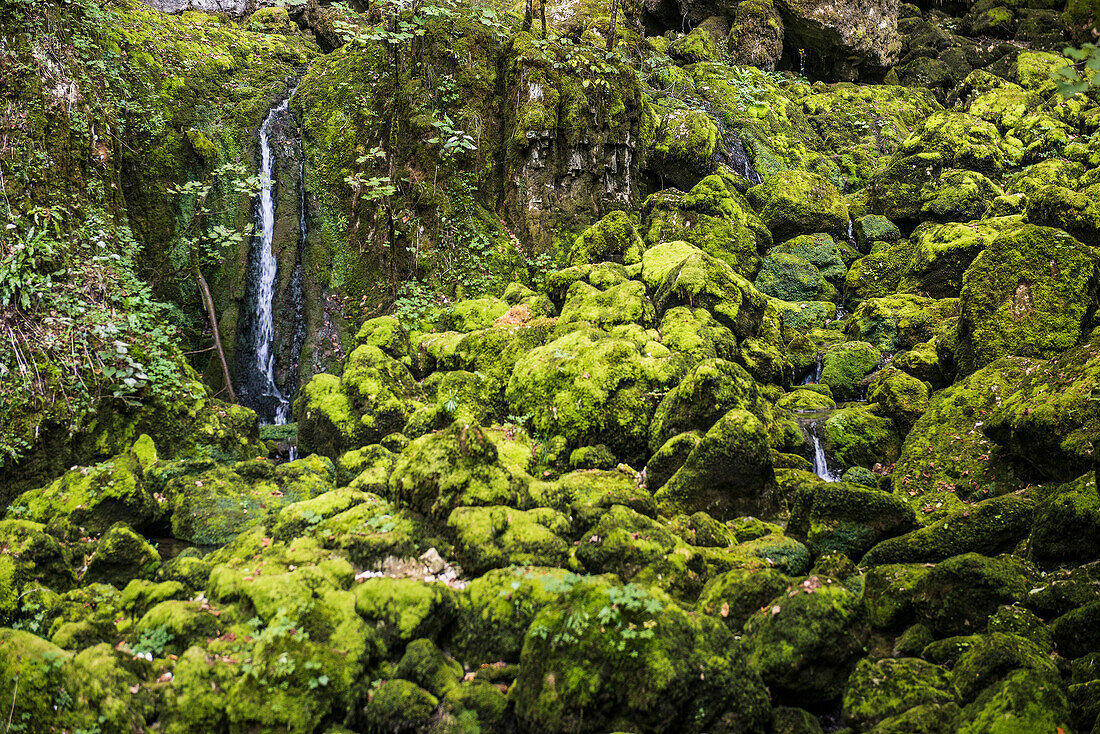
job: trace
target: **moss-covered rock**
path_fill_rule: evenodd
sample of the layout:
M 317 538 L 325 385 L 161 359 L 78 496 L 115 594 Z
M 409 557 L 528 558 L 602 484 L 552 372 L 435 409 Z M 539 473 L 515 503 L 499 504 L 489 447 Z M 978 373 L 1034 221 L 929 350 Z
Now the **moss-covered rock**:
M 613 211 L 584 231 L 574 242 L 569 254 L 569 263 L 574 265 L 605 262 L 617 262 L 629 265 L 640 262 L 642 253 L 645 248 L 634 222 L 624 211 Z
M 1031 588 L 1033 572 L 1025 562 L 1010 556 L 989 557 L 974 553 L 965 553 L 938 563 L 918 584 L 914 598 L 914 604 L 919 618 L 939 637 L 984 631 L 989 618 L 1001 605 L 1024 601 Z
M 843 400 L 855 398 L 859 391 L 857 384 L 862 378 L 874 370 L 881 360 L 881 352 L 868 342 L 856 341 L 831 346 L 823 355 L 820 382 L 829 386 L 834 398 Z
M 453 620 L 457 610 L 456 593 L 443 583 L 426 583 L 420 579 L 377 577 L 365 579 L 355 590 L 355 610 L 367 623 L 377 629 L 391 649 L 401 646 L 418 638 L 434 639 Z
M 554 732 L 594 728 L 644 727 L 653 732 L 719 730 L 749 733 L 767 725 L 771 715 L 763 685 L 748 667 L 737 643 L 722 625 L 706 617 L 691 617 L 662 592 L 595 579 L 575 582 L 557 600 L 537 613 L 524 641 L 520 672 L 512 693 L 518 719 L 524 726 Z M 682 719 L 685 708 L 694 712 L 689 722 Z M 636 679 L 649 681 L 645 687 L 628 684 Z
M 912 508 L 901 499 L 885 492 L 861 489 L 844 483 L 821 483 L 801 488 L 795 498 L 787 528 L 788 533 L 805 541 L 813 558 L 831 551 L 838 551 L 852 558 L 860 558 L 880 540 L 905 533 L 915 526 Z
M 1037 507 L 1034 522 L 1028 542 L 1029 557 L 1036 561 L 1092 561 L 1100 558 L 1100 528 L 1096 527 L 1100 515 L 1100 495 L 1098 495 L 1095 474 L 1089 473 L 1068 484 L 1059 487 Z
M 768 517 L 778 510 L 777 489 L 765 425 L 754 415 L 743 409 L 735 408 L 723 415 L 706 433 L 700 441 L 689 453 L 683 464 L 654 495 L 658 503 L 671 511 L 690 513 L 704 511 L 720 520 L 750 514 Z
M 874 627 L 884 629 L 899 629 L 913 622 L 915 612 L 913 601 L 917 586 L 922 578 L 929 572 L 930 566 L 922 564 L 884 564 L 867 569 L 863 579 L 863 603 L 867 622 Z
M 882 720 L 902 714 L 918 706 L 941 706 L 956 702 L 957 696 L 950 674 L 941 667 L 917 658 L 890 658 L 874 661 L 865 658 L 859 662 L 849 679 L 843 699 L 843 716 L 846 721 L 863 729 L 872 728 Z
M 820 426 L 819 431 L 824 444 L 834 457 L 839 465 L 845 469 L 859 465 L 870 470 L 877 464 L 890 465 L 899 455 L 901 443 L 892 420 L 877 414 L 877 405 L 850 407 L 834 411 Z
M 649 449 L 655 452 L 675 435 L 696 430 L 706 432 L 726 411 L 741 407 L 763 418 L 765 408 L 753 378 L 739 365 L 721 359 L 703 361 L 690 371 L 661 401 L 650 424 Z
M 647 425 L 656 405 L 649 393 L 668 385 L 673 375 L 667 358 L 649 356 L 634 343 L 625 339 L 612 337 L 602 331 L 582 329 L 569 333 L 544 346 L 529 351 L 517 362 L 508 385 L 507 398 L 512 414 L 531 416 L 530 427 L 545 436 L 562 436 L 571 445 L 605 444 L 619 457 L 627 462 L 635 461 L 645 450 Z
M 470 665 L 500 661 L 518 662 L 527 629 L 535 615 L 543 606 L 557 599 L 565 584 L 575 583 L 576 576 L 565 569 L 529 567 L 525 568 L 507 568 L 492 570 L 471 581 L 464 594 L 460 596 L 457 616 L 451 638 L 454 654 L 462 661 Z
M 383 681 L 379 687 L 373 690 L 359 717 L 363 726 L 372 731 L 418 731 L 426 729 L 430 720 L 435 714 L 439 705 L 439 699 L 411 681 L 397 678 Z
M 1006 730 L 1027 731 L 1062 730 L 1067 731 L 1070 719 L 1068 702 L 1059 681 L 1043 674 L 1028 670 L 1018 670 L 1008 675 L 1005 679 L 982 691 L 975 701 L 962 708 L 954 723 L 956 731 L 970 734 L 1002 728 Z
M 926 413 L 915 422 L 906 439 L 891 477 L 894 490 L 912 497 L 923 504 L 926 500 L 945 501 L 944 493 L 955 493 L 961 498 L 970 500 L 983 499 L 1018 487 L 1020 480 L 1003 450 L 984 433 L 984 424 L 1006 395 L 1010 395 L 1032 365 L 1028 360 L 1005 360 L 980 371 L 931 397 Z
M 833 579 L 813 576 L 798 584 L 756 613 L 745 623 L 742 641 L 750 664 L 761 676 L 778 700 L 827 701 L 840 696 L 852 669 L 861 655 L 865 633 L 858 598 Z
M 116 522 L 124 521 L 141 528 L 163 517 L 163 507 L 143 483 L 143 466 L 137 454 L 131 451 L 91 467 L 74 468 L 53 483 L 41 489 L 26 492 L 16 498 L 7 510 L 7 517 L 19 517 L 41 523 L 63 519 L 92 533 L 103 533 Z
M 1001 234 L 975 259 L 964 275 L 961 299 L 958 358 L 960 370 L 968 374 L 1005 355 L 1048 358 L 1076 344 L 1088 327 L 1090 315 L 1096 308 L 1098 286 L 1097 256 L 1064 232 L 1044 227 L 1027 226 Z
M 1012 550 L 1019 541 L 1025 538 L 1030 530 L 1036 504 L 1031 500 L 1015 495 L 1008 495 L 979 502 L 970 507 L 949 512 L 943 517 L 918 530 L 882 542 L 870 550 L 862 561 L 863 566 L 891 563 L 935 562 L 964 553 L 973 552 L 1002 552 Z M 925 505 L 921 510 L 928 513 L 933 511 L 933 506 Z
M 889 368 L 880 371 L 868 385 L 867 399 L 879 406 L 879 411 L 894 421 L 900 435 L 905 435 L 913 424 L 927 410 L 931 389 L 928 384 L 898 369 Z
M 451 512 L 446 524 L 455 537 L 455 553 L 467 572 L 479 575 L 490 569 L 513 565 L 565 566 L 570 546 L 565 539 L 570 533 L 570 522 L 563 514 L 549 508 L 538 508 L 524 512 L 505 507 L 460 507 Z
M 784 301 L 834 301 L 837 295 L 835 287 L 825 280 L 822 274 L 814 264 L 793 254 L 772 251 L 764 260 L 754 284 L 761 292 Z
M 790 578 L 781 572 L 773 569 L 760 569 L 738 568 L 729 571 L 708 581 L 699 597 L 698 606 L 703 613 L 721 619 L 732 632 L 739 633 L 748 618 L 771 600 L 780 596 L 789 588 Z
M 420 513 L 444 519 L 458 506 L 515 505 L 530 479 L 523 471 L 523 465 L 517 466 L 509 462 L 510 455 L 500 451 L 485 429 L 473 424 L 457 422 L 444 431 L 414 440 L 398 459 L 391 476 L 390 487 L 395 499 Z
M 839 236 L 847 232 L 849 217 L 847 204 L 835 187 L 822 175 L 800 170 L 788 170 L 770 177 L 761 185 L 750 190 L 749 196 L 760 215 L 777 240 L 785 240 L 798 235 L 819 232 Z
M 652 325 L 654 318 L 653 306 L 646 294 L 644 285 L 637 281 L 627 281 L 602 291 L 581 281 L 570 287 L 560 313 L 558 333 L 566 332 L 565 326 L 585 322 L 607 329 L 620 324 L 637 324 L 647 328 Z
M 113 525 L 106 531 L 97 543 L 94 553 L 88 562 L 83 578 L 85 582 L 107 583 L 121 588 L 131 579 L 152 579 L 161 563 L 157 550 L 127 524 L 121 522 Z
M 314 455 L 307 458 L 276 466 L 264 460 L 237 463 L 231 467 L 219 467 L 199 474 L 176 477 L 168 482 L 165 492 L 170 510 L 173 534 L 176 538 L 197 544 L 214 545 L 226 543 L 241 532 L 261 524 L 286 505 L 324 493 L 332 488 L 335 472 L 332 462 L 323 456 Z
M 1065 352 L 1048 363 L 1026 361 L 1016 381 L 1003 394 L 1004 398 L 992 411 L 983 428 L 992 439 L 1022 467 L 1041 478 L 1064 482 L 1079 476 L 1092 466 L 1100 419 L 1100 411 L 1094 393 L 1097 370 L 1100 362 L 1095 355 L 1098 334 L 1094 333 L 1088 342 Z

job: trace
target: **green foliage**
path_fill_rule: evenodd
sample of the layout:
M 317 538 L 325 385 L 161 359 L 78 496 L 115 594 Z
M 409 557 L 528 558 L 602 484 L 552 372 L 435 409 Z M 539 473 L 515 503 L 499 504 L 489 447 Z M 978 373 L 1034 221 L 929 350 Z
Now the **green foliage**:
M 664 606 L 645 587 L 631 583 L 624 586 L 610 586 L 605 588 L 607 602 L 597 610 L 594 616 L 581 606 L 573 607 L 560 627 L 555 631 L 536 623 L 530 628 L 530 633 L 549 641 L 552 649 L 566 648 L 580 641 L 589 626 L 596 625 L 614 641 L 615 649 L 636 658 L 638 650 L 634 648 L 635 641 L 653 638 L 657 623 L 653 616 L 661 612 Z M 544 590 L 552 594 L 565 594 L 585 580 L 582 576 L 568 574 L 561 577 L 546 577 L 543 581 Z M 512 588 L 519 588 L 517 581 Z
M 1069 65 L 1059 68 L 1052 76 L 1061 95 L 1067 99 L 1080 94 L 1096 94 L 1095 90 L 1100 89 L 1100 47 L 1093 43 L 1085 43 L 1080 48 L 1070 47 L 1064 48 L 1064 54 L 1073 62 Z
M 160 657 L 164 652 L 166 646 L 174 639 L 174 635 L 167 630 L 165 626 L 162 625 L 157 627 L 144 629 L 141 632 L 137 640 L 132 647 L 135 655 L 148 653 L 155 657 Z

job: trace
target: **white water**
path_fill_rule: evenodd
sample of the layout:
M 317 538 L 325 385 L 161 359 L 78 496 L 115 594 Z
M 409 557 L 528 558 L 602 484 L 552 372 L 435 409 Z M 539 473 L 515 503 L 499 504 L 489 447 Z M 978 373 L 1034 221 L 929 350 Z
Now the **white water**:
M 821 441 L 817 434 L 817 421 L 812 421 L 808 427 L 808 432 L 814 449 L 813 458 L 813 472 L 827 482 L 835 482 L 840 481 L 840 477 L 839 473 L 829 467 L 826 455 Z
M 261 156 L 261 190 L 258 223 L 261 231 L 260 246 L 260 274 L 257 293 L 257 327 L 255 331 L 257 368 L 265 380 L 264 390 L 266 395 L 274 398 L 277 404 L 274 417 L 274 425 L 283 425 L 288 422 L 290 410 L 289 402 L 282 394 L 276 384 L 274 374 L 274 354 L 272 349 L 274 336 L 273 309 L 275 285 L 278 265 L 273 249 L 275 203 L 272 190 L 273 158 L 269 140 L 271 126 L 276 116 L 288 110 L 289 101 L 289 97 L 272 109 L 262 124 L 259 133 Z

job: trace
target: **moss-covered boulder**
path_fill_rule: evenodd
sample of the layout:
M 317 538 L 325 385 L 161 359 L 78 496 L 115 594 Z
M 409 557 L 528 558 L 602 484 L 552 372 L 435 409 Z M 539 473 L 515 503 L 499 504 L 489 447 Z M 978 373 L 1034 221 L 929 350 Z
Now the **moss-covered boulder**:
M 843 716 L 846 721 L 863 729 L 871 728 L 882 720 L 902 714 L 918 706 L 942 706 L 956 702 L 957 694 L 950 675 L 944 668 L 917 658 L 890 658 L 874 661 L 867 657 L 859 662 L 849 679 L 843 699 Z
M 691 370 L 663 399 L 655 412 L 649 428 L 649 449 L 655 452 L 675 435 L 696 430 L 705 432 L 726 412 L 735 408 L 747 410 L 760 417 L 764 417 L 765 407 L 753 378 L 740 365 L 719 359 L 703 361 Z
M 865 376 L 874 370 L 881 360 L 881 352 L 871 344 L 861 341 L 854 341 L 831 346 L 823 355 L 820 382 L 830 387 L 833 397 L 841 400 L 855 398 L 860 391 L 856 384 Z
M 913 424 L 927 409 L 932 388 L 928 384 L 895 367 L 881 370 L 868 385 L 867 399 L 878 405 L 878 410 L 884 415 L 894 421 L 900 435 L 905 435 Z
M 850 407 L 834 411 L 820 425 L 818 430 L 825 446 L 831 453 L 839 465 L 845 469 L 856 466 L 872 469 L 876 464 L 889 465 L 899 456 L 901 442 L 893 422 L 888 418 L 878 414 L 876 405 Z
M 471 581 L 464 594 L 458 597 L 458 611 L 451 637 L 452 649 L 457 658 L 469 665 L 501 661 L 518 662 L 525 635 L 532 619 L 543 606 L 555 600 L 566 585 L 575 582 L 576 576 L 565 569 L 533 566 L 525 568 L 505 568 L 492 570 Z
M 715 154 L 720 144 L 719 131 L 713 119 L 703 111 L 680 105 L 672 107 L 664 114 L 656 131 L 650 168 L 685 190 L 693 186 L 701 179 L 714 172 L 716 165 Z
M 782 55 L 784 31 L 782 19 L 774 4 L 769 0 L 748 0 L 737 5 L 730 31 L 727 40 L 727 48 L 730 58 L 733 63 L 769 70 L 774 70 L 775 65 Z
M 1063 231 L 1037 226 L 1026 226 L 1001 234 L 975 259 L 964 275 L 961 296 L 958 361 L 960 370 L 968 374 L 1005 355 L 1048 358 L 1075 345 L 1088 328 L 1097 304 L 1100 281 L 1097 255 Z
M 653 732 L 719 730 L 748 733 L 766 727 L 772 715 L 761 680 L 750 670 L 737 642 L 721 624 L 706 617 L 691 617 L 665 594 L 634 585 L 622 586 L 609 580 L 574 581 L 557 600 L 537 613 L 524 640 L 519 677 L 512 692 L 517 717 L 523 726 L 549 732 L 590 731 L 617 728 L 643 728 Z M 684 709 L 694 712 L 689 720 L 682 718 Z M 648 681 L 644 687 L 630 683 L 639 680 Z
M 905 533 L 916 526 L 912 508 L 903 500 L 886 492 L 862 489 L 841 482 L 831 483 L 825 482 L 801 488 L 795 498 L 787 528 L 789 534 L 805 541 L 813 558 L 831 551 L 838 551 L 857 560 L 880 540 Z
M 500 568 L 510 565 L 562 566 L 566 563 L 570 546 L 566 539 L 570 533 L 570 522 L 563 514 L 549 508 L 538 508 L 523 512 L 506 507 L 459 507 L 450 513 L 447 522 L 448 528 L 455 537 L 455 552 L 465 571 L 478 576 L 491 568 Z
M 772 516 L 778 509 L 777 489 L 766 427 L 755 415 L 743 409 L 736 408 L 729 411 L 716 422 L 689 453 L 683 464 L 655 494 L 656 501 L 668 511 L 691 513 L 702 510 L 720 520 L 746 515 Z
M 422 398 L 421 390 L 406 366 L 372 344 L 367 343 L 358 347 L 349 355 L 340 378 L 325 374 L 315 375 L 303 389 L 295 404 L 295 414 L 299 419 L 298 447 L 305 451 L 323 454 L 334 460 L 346 451 L 377 442 L 384 436 L 402 430 L 413 402 Z
M 152 579 L 161 563 L 160 557 L 155 548 L 125 523 L 120 522 L 110 527 L 98 541 L 94 553 L 88 562 L 83 578 L 85 582 L 107 583 L 122 589 L 130 579 Z
M 409 334 L 398 318 L 391 315 L 387 315 L 365 320 L 356 335 L 356 345 L 371 345 L 380 349 L 392 358 L 402 361 L 409 360 L 411 353 L 411 344 Z
M 1017 731 L 1055 731 L 1059 728 L 1069 732 L 1070 713 L 1068 701 L 1060 683 L 1056 678 L 1032 670 L 1017 670 L 980 693 L 974 701 L 962 708 L 954 723 L 955 731 L 975 734 L 1000 728 Z
M 1066 482 L 1088 471 L 1094 461 L 1096 441 L 1100 434 L 1100 405 L 1096 400 L 1096 377 L 1100 362 L 1096 355 L 1098 334 L 1094 332 L 1088 342 L 1067 351 L 1047 363 L 1022 360 L 1017 379 L 1002 394 L 1003 398 L 992 410 L 983 427 L 986 434 L 1022 468 L 1039 479 Z
M 458 506 L 516 505 L 530 478 L 523 472 L 523 464 L 516 466 L 510 453 L 500 451 L 485 429 L 475 424 L 457 422 L 444 431 L 422 437 L 410 443 L 397 460 L 390 481 L 390 488 L 395 500 L 422 514 L 444 519 Z
M 572 265 L 606 262 L 616 262 L 628 265 L 640 262 L 644 246 L 635 224 L 625 212 L 613 211 L 587 229 L 574 241 L 569 254 L 569 260 Z
M 910 136 L 892 156 L 886 166 L 872 176 L 869 188 L 872 211 L 896 221 L 912 221 L 920 218 L 922 202 L 921 193 L 930 179 L 951 168 L 977 172 L 991 178 L 998 178 L 1010 159 L 1010 152 L 996 127 L 992 124 L 959 111 L 943 111 L 930 115 L 915 128 Z
M 457 610 L 456 593 L 441 582 L 426 583 L 421 579 L 377 577 L 365 579 L 355 590 L 355 610 L 367 624 L 378 630 L 390 649 L 398 648 L 418 638 L 435 639 L 444 628 L 453 620 Z
M 635 461 L 644 452 L 647 441 L 646 428 L 656 405 L 649 393 L 669 384 L 673 375 L 667 357 L 650 357 L 634 342 L 596 330 L 582 329 L 565 335 L 544 346 L 528 351 L 517 363 L 507 387 L 507 398 L 512 414 L 530 416 L 530 427 L 545 436 L 562 436 L 571 446 L 604 443 L 624 461 Z
M 1001 605 L 1024 601 L 1031 588 L 1033 572 L 1025 562 L 1010 556 L 989 557 L 974 553 L 965 553 L 940 562 L 918 584 L 914 598 L 914 604 L 919 618 L 939 637 L 984 631 L 988 620 Z
M 837 295 L 836 288 L 828 282 L 814 264 L 794 254 L 773 251 L 763 261 L 761 269 L 757 275 L 754 284 L 761 292 L 784 301 L 834 301 Z
M 823 176 L 803 170 L 790 170 L 778 173 L 770 177 L 762 184 L 750 190 L 749 196 L 760 215 L 777 240 L 785 240 L 795 236 L 818 232 L 839 236 L 847 233 L 849 214 L 846 202 L 833 185 Z
M 858 597 L 847 590 L 836 580 L 824 577 L 811 576 L 768 604 L 745 623 L 742 641 L 750 664 L 758 672 L 778 700 L 800 700 L 804 702 L 823 702 L 839 697 L 852 669 L 861 656 L 865 631 Z
M 699 609 L 705 614 L 718 618 L 735 634 L 739 633 L 747 620 L 767 603 L 783 594 L 790 587 L 791 579 L 779 570 L 768 569 L 736 568 L 709 580 L 700 595 L 698 602 Z
M 739 354 L 737 338 L 729 328 L 718 323 L 712 314 L 705 309 L 680 306 L 668 309 L 663 315 L 658 326 L 662 344 L 676 355 L 674 359 L 686 366 L 692 366 L 704 360 L 717 358 L 729 361 L 736 360 Z
M 868 568 L 863 577 L 863 603 L 867 621 L 873 627 L 883 629 L 900 629 L 913 622 L 915 613 L 913 601 L 917 584 L 930 571 L 930 566 L 923 564 L 887 564 Z
M 260 525 L 286 505 L 311 498 L 332 489 L 335 477 L 333 463 L 323 456 L 313 456 L 279 465 L 262 459 L 215 468 L 199 474 L 180 476 L 169 481 L 165 488 L 174 536 L 182 540 L 203 545 L 223 544 L 247 529 Z
M 1096 526 L 1100 518 L 1100 504 L 1095 475 L 1089 473 L 1068 484 L 1059 487 L 1037 507 L 1034 522 L 1028 542 L 1029 557 L 1036 561 L 1068 561 L 1085 562 L 1100 559 L 1100 527 Z
M 571 286 L 565 299 L 559 319 L 559 332 L 566 331 L 563 326 L 584 322 L 604 328 L 609 328 L 622 324 L 637 324 L 647 328 L 652 325 L 654 318 L 654 308 L 646 294 L 644 286 L 641 282 L 630 280 L 602 291 L 582 281 Z
M 983 552 L 990 553 L 1011 551 L 1019 541 L 1028 537 L 1035 511 L 1035 501 L 1015 495 L 1007 495 L 976 503 L 971 506 L 945 513 L 943 517 L 919 529 L 895 538 L 884 540 L 869 551 L 862 560 L 862 565 L 875 565 L 893 563 L 937 562 L 956 555 L 971 552 Z M 917 509 L 920 515 L 930 514 L 936 509 L 929 505 L 924 505 Z
M 907 494 L 923 503 L 926 499 L 947 500 L 942 494 L 953 493 L 966 500 L 979 500 L 1021 485 L 1007 453 L 985 434 L 985 423 L 1006 395 L 1010 395 L 1032 366 L 1030 360 L 1003 360 L 931 396 L 926 413 L 915 422 L 906 439 L 891 477 L 895 491 Z
M 643 277 L 648 287 L 656 289 L 654 304 L 660 314 L 676 306 L 701 307 L 709 311 L 720 324 L 730 329 L 737 338 L 743 339 L 758 335 L 767 305 L 766 298 L 748 281 L 736 273 L 728 263 L 682 243 L 668 243 L 651 248 L 643 258 Z
M 103 533 L 116 522 L 125 521 L 141 529 L 162 518 L 164 509 L 143 482 L 143 469 L 156 461 L 155 450 L 144 464 L 138 452 L 130 451 L 90 467 L 74 468 L 48 486 L 20 494 L 7 509 L 6 515 L 43 523 L 63 519 L 92 533 Z
M 416 731 L 425 730 L 438 709 L 439 699 L 413 682 L 398 678 L 383 681 L 379 687 L 372 691 L 358 718 L 367 729 L 373 731 Z

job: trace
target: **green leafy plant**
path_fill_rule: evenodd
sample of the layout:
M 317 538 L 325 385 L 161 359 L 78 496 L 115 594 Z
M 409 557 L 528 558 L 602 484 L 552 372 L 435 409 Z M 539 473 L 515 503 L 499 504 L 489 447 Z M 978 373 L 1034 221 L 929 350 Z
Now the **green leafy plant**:
M 1070 98 L 1080 94 L 1095 94 L 1095 90 L 1100 89 L 1100 47 L 1092 43 L 1085 43 L 1080 48 L 1070 47 L 1064 49 L 1064 55 L 1073 62 L 1056 70 L 1052 76 L 1055 82 L 1059 93 L 1066 98 Z

